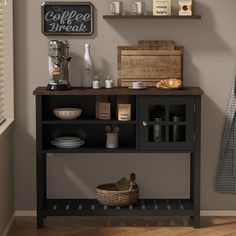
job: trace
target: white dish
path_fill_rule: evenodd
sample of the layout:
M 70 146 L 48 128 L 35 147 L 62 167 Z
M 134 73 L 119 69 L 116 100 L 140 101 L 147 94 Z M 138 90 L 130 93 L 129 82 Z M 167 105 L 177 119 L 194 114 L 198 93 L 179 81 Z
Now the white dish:
M 82 144 L 85 142 L 58 142 L 52 141 L 51 143 L 59 145 L 73 145 Z
M 79 137 L 58 137 L 53 140 L 58 141 L 67 142 L 74 141 L 79 141 L 83 140 Z
M 82 145 L 85 143 L 81 143 L 67 144 L 62 144 L 56 143 L 52 143 L 53 145 L 62 146 L 73 146 Z
M 57 146 L 55 147 L 59 148 L 72 149 L 81 147 L 82 145 L 66 146 L 56 145 L 53 146 Z
M 83 146 L 78 144 L 77 145 L 69 146 L 58 145 L 54 144 L 56 145 L 52 145 L 57 147 L 60 148 L 73 148 L 79 147 Z
M 54 142 L 61 143 L 79 143 L 85 141 L 83 140 L 74 140 L 62 141 L 64 140 L 60 141 L 61 140 L 57 141 L 59 140 L 53 140 Z
M 67 142 L 69 143 L 58 142 L 52 141 L 51 143 L 54 145 L 70 146 L 77 145 L 82 145 L 86 142 L 83 141 L 79 142 L 69 142 L 71 143 Z
M 81 139 L 83 138 L 78 137 L 62 136 L 63 137 L 58 137 L 51 141 L 51 143 L 52 145 L 57 147 L 58 148 L 77 148 L 85 144 L 85 140 Z
M 81 139 L 75 139 L 71 140 L 73 139 L 69 140 L 55 140 L 57 139 L 53 140 L 54 142 L 61 143 L 79 143 L 85 141 Z
M 147 87 L 128 87 L 129 89 L 136 90 L 140 90 L 147 89 Z
M 66 144 L 63 144 L 55 142 L 52 141 L 51 143 L 52 145 L 57 147 L 58 148 L 76 148 L 80 147 L 86 143 L 84 142 L 78 143 L 74 143 L 68 144 L 70 143 Z
M 81 115 L 82 111 L 82 109 L 78 108 L 58 108 L 53 110 L 54 115 L 59 119 L 66 120 L 72 120 L 77 118 Z

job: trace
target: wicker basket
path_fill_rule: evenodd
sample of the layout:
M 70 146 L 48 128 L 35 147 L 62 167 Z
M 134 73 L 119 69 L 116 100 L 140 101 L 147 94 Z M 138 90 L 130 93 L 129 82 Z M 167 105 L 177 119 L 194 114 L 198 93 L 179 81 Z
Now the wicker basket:
M 137 185 L 132 181 L 131 189 L 123 191 L 119 191 L 116 185 L 117 184 L 105 184 L 97 186 L 96 191 L 96 196 L 99 203 L 103 205 L 115 207 L 122 207 L 132 205 L 136 203 L 138 199 L 139 195 L 139 189 Z

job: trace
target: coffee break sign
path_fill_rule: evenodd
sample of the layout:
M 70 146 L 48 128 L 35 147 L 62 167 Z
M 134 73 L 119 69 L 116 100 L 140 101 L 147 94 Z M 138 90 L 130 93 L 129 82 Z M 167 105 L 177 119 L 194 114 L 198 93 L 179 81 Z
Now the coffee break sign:
M 47 2 L 42 3 L 42 32 L 46 35 L 91 35 L 94 30 L 94 8 L 91 2 L 86 2 Z

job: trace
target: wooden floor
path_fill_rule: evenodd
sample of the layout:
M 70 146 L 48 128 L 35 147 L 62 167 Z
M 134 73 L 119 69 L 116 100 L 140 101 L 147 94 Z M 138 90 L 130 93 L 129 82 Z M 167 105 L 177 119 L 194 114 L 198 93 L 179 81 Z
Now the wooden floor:
M 216 217 L 212 218 L 208 217 L 202 217 L 201 220 L 202 228 L 198 230 L 192 228 L 190 220 L 187 218 L 174 218 L 176 219 L 149 217 L 150 218 L 117 218 L 99 217 L 95 218 L 81 217 L 72 218 L 64 217 L 57 217 L 47 218 L 44 229 L 37 230 L 35 226 L 36 217 L 16 217 L 8 235 L 9 236 L 134 236 L 208 236 L 236 236 L 236 217 Z

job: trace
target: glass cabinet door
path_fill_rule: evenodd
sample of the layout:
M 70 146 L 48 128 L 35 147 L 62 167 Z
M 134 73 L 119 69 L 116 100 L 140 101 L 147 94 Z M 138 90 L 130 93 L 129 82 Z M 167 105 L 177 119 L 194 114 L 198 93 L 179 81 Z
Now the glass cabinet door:
M 181 150 L 185 151 L 193 150 L 194 146 L 194 97 L 190 96 L 141 96 L 139 100 L 139 148 L 142 150 L 164 150 L 168 151 Z

